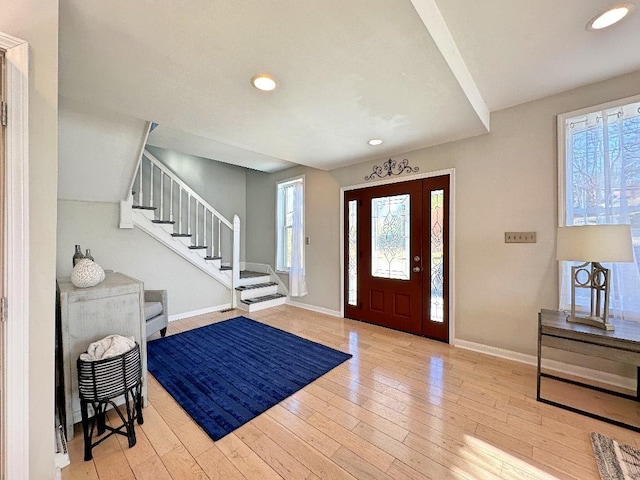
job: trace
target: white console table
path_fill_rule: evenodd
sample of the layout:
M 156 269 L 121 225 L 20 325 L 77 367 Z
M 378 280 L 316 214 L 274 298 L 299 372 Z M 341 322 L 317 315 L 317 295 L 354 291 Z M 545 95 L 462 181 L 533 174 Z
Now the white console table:
M 81 414 L 77 383 L 77 360 L 80 354 L 86 351 L 89 344 L 112 334 L 131 336 L 140 344 L 142 363 L 143 387 L 142 392 L 145 407 L 148 401 L 146 375 L 147 368 L 146 355 L 146 334 L 144 316 L 144 289 L 143 282 L 120 273 L 107 273 L 104 281 L 94 287 L 86 288 L 77 288 L 71 282 L 69 277 L 58 278 L 57 285 L 58 302 L 57 325 L 61 352 L 57 354 L 60 361 L 59 380 L 63 388 L 64 403 L 63 420 L 68 440 L 74 437 L 74 424 L 81 421 Z

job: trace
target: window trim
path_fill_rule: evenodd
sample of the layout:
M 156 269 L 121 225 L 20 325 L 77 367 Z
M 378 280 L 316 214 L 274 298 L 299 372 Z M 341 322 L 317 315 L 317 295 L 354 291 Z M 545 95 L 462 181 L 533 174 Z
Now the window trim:
M 306 241 L 306 224 L 304 221 L 306 214 L 305 210 L 306 206 L 306 199 L 305 176 L 304 174 L 281 180 L 276 182 L 275 214 L 275 271 L 278 273 L 283 273 L 288 274 L 290 269 L 289 268 L 281 269 L 279 263 L 279 256 L 281 248 L 280 242 L 281 236 L 280 213 L 279 203 L 281 186 L 298 182 L 302 183 L 304 199 L 303 206 L 303 237 Z
M 566 144 L 565 125 L 567 119 L 575 116 L 592 113 L 598 110 L 604 110 L 623 106 L 632 103 L 640 102 L 640 94 L 629 97 L 623 98 L 560 114 L 557 115 L 557 155 L 558 177 L 557 176 L 558 195 L 557 199 L 558 205 L 558 227 L 565 226 L 566 218 L 566 207 L 565 203 L 566 183 Z M 559 278 L 562 273 L 559 267 Z
M 630 104 L 640 102 L 640 94 L 636 95 L 598 104 L 557 115 L 556 125 L 557 137 L 557 201 L 557 227 L 563 227 L 566 223 L 566 205 L 565 201 L 566 187 L 566 134 L 565 127 L 567 119 L 576 116 L 589 114 L 599 110 L 606 110 L 620 107 Z M 562 309 L 562 293 L 563 271 L 560 261 L 556 262 L 557 274 L 557 283 L 558 307 Z M 554 232 L 554 240 L 558 233 Z

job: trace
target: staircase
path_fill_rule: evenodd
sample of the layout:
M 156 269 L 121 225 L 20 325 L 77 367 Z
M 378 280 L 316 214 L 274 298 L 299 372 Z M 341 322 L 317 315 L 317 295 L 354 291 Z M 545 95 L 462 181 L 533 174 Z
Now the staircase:
M 136 226 L 194 265 L 229 289 L 231 306 L 251 312 L 271 307 L 285 303 L 288 291 L 269 265 L 257 265 L 259 271 L 241 271 L 240 257 L 240 219 L 236 214 L 231 222 L 224 217 L 148 151 L 143 148 L 127 197 L 121 204 L 121 228 L 132 228 Z
M 286 300 L 286 295 L 279 292 L 279 286 L 278 282 L 274 282 L 272 277 L 273 273 L 249 271 L 240 271 L 239 285 L 235 289 L 236 293 L 237 303 L 242 309 L 251 312 L 261 310 L 275 306 L 284 304 Z

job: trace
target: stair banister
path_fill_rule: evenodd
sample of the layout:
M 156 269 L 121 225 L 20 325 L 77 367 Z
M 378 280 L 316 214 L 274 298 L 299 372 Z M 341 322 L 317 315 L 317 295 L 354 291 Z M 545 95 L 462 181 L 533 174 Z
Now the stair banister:
M 144 154 L 151 162 L 157 168 L 164 172 L 167 175 L 192 197 L 198 201 L 214 214 L 215 217 L 217 218 L 231 230 L 233 229 L 232 223 L 195 192 L 185 183 L 159 161 L 148 150 L 144 150 Z

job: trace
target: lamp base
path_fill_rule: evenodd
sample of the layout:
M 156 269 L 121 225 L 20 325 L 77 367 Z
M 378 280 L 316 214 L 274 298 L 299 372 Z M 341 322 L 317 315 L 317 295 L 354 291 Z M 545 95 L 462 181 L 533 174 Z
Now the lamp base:
M 566 320 L 572 323 L 578 323 L 596 327 L 609 331 L 614 331 L 614 325 L 608 322 L 605 322 L 602 318 L 596 317 L 583 317 L 567 315 Z

